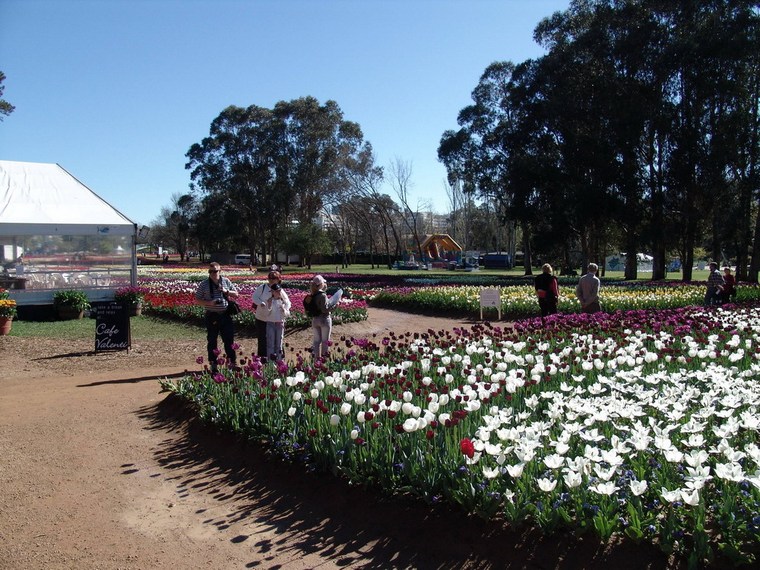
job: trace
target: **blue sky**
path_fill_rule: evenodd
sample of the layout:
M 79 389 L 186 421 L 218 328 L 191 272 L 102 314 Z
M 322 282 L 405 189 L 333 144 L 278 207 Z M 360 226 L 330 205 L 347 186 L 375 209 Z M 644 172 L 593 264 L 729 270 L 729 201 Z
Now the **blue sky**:
M 0 124 L 0 159 L 58 163 L 135 222 L 148 225 L 171 200 L 171 195 L 188 191 L 189 173 L 184 167 L 187 149 L 207 135 L 211 121 L 228 105 L 272 107 L 276 102 L 306 96 L 337 101 L 346 119 L 359 123 L 381 167 L 398 158 L 412 165 L 412 195 L 417 204 L 430 203 L 435 211 L 446 212 L 445 170 L 437 158 L 437 146 L 444 130 L 457 128 L 457 112 L 471 102 L 470 95 L 485 67 L 494 61 L 523 61 L 545 53 L 532 39 L 534 26 L 542 19 L 569 6 L 570 0 L 271 0 L 252 1 L 204 0 L 0 0 L 0 68 L 6 75 L 4 96 L 17 109 Z

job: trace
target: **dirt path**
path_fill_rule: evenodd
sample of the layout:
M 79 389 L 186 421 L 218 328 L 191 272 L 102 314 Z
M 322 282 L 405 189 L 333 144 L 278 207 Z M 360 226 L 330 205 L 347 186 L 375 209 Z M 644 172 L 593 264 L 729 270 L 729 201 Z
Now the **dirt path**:
M 662 568 L 664 559 L 648 549 L 597 549 L 592 540 L 516 534 L 442 508 L 431 509 L 411 501 L 386 499 L 343 483 L 328 475 L 309 473 L 269 457 L 257 444 L 233 441 L 192 419 L 178 402 L 159 392 L 158 377 L 175 376 L 197 368 L 193 357 L 204 352 L 203 341 L 177 341 L 155 346 L 134 341 L 134 351 L 93 355 L 90 342 L 41 342 L 37 339 L 0 337 L 3 368 L 0 374 L 0 569 L 317 568 Z M 365 336 L 374 333 L 447 329 L 472 323 L 371 309 L 369 322 L 336 327 L 335 335 Z M 292 345 L 308 346 L 307 331 L 289 335 Z

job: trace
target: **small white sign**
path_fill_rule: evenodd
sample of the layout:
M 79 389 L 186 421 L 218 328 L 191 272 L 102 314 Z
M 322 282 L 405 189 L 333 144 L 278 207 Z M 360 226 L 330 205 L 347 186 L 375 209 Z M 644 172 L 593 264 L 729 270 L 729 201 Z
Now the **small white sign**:
M 500 290 L 497 288 L 492 288 L 488 289 L 481 289 L 480 294 L 480 316 L 483 321 L 483 308 L 497 308 L 498 314 L 498 318 L 501 319 L 501 301 Z

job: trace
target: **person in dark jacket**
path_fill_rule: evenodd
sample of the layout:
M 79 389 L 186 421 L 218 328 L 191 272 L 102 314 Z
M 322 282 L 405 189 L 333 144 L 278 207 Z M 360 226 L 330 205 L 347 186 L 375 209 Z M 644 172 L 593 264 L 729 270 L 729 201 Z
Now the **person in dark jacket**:
M 320 275 L 316 275 L 312 280 L 310 287 L 310 300 L 316 307 L 315 314 L 312 318 L 312 329 L 313 333 L 312 352 L 312 357 L 315 361 L 320 359 L 324 360 L 328 358 L 330 339 L 332 330 L 331 307 L 329 306 L 326 294 L 327 284 L 325 279 Z
M 559 295 L 559 288 L 557 279 L 553 274 L 553 270 L 550 264 L 547 263 L 542 266 L 542 273 L 535 278 L 534 283 L 536 293 L 542 317 L 557 313 L 557 307 Z
M 718 268 L 719 267 L 717 262 L 709 262 L 709 273 L 707 283 L 706 293 L 704 301 L 704 306 L 711 306 L 719 303 L 721 299 L 721 292 L 725 284 L 725 281 Z
M 736 287 L 736 280 L 730 267 L 727 266 L 723 268 L 723 274 L 724 284 L 720 293 L 720 298 L 722 303 L 727 303 L 735 300 L 737 292 Z

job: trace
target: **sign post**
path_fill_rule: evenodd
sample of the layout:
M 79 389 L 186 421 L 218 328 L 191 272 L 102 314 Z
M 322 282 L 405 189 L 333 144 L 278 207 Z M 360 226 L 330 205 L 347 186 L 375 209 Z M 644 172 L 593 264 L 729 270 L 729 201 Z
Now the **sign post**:
M 131 346 L 131 336 L 130 321 L 128 309 L 124 304 L 115 302 L 110 302 L 97 305 L 96 317 L 95 351 L 118 350 L 128 350 Z
M 480 320 L 483 320 L 483 308 L 496 308 L 498 312 L 498 317 L 501 321 L 501 303 L 500 290 L 497 288 L 484 288 L 480 290 Z

